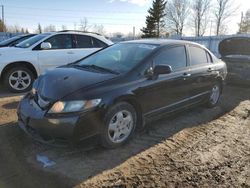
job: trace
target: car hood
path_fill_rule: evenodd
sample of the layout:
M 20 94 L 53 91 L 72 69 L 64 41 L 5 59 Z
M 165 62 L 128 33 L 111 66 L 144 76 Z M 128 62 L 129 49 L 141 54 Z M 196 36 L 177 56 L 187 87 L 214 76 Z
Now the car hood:
M 226 57 L 226 56 L 230 57 L 231 55 L 235 55 L 250 56 L 250 37 L 246 37 L 248 36 L 244 37 L 235 37 L 227 38 L 221 41 L 219 44 L 218 50 L 222 57 Z
M 98 83 L 106 81 L 113 78 L 117 76 L 118 75 L 108 73 L 98 72 L 93 72 L 89 70 L 67 67 L 60 67 L 50 71 L 49 71 L 45 74 L 41 76 L 40 76 L 35 85 L 36 89 L 38 90 L 38 94 L 42 97 L 46 98 L 53 101 L 58 100 L 80 89 L 86 88 L 90 86 L 93 86 Z
M 10 47 L 1 47 L 0 50 L 0 54 L 3 55 L 7 55 L 7 56 L 15 54 L 16 56 L 16 54 L 25 52 L 29 49 L 28 48 L 24 48 Z

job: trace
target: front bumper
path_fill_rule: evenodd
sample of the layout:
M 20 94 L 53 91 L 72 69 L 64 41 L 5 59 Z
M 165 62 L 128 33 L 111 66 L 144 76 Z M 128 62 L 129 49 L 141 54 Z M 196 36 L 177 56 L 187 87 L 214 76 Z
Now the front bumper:
M 17 110 L 18 120 L 19 127 L 22 129 L 30 136 L 34 139 L 44 143 L 51 144 L 56 144 L 60 143 L 65 144 L 71 142 L 76 142 L 83 139 L 93 136 L 100 133 L 101 123 L 101 118 L 100 114 L 97 109 L 83 113 L 73 113 L 69 115 L 59 116 L 54 116 L 52 117 L 46 116 L 46 111 L 41 109 L 31 97 L 28 95 L 21 100 Z

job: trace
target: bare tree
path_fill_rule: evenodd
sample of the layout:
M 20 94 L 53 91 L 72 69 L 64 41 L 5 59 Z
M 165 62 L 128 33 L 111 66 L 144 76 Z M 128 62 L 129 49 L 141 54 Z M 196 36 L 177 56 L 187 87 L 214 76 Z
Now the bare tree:
M 210 6 L 210 0 L 193 0 L 193 2 L 191 8 L 193 14 L 193 18 L 192 20 L 193 24 L 192 24 L 195 30 L 195 35 L 198 36 L 203 36 L 206 30 L 207 25 L 208 21 L 207 19 Z
M 95 24 L 92 28 L 92 31 L 98 33 L 102 35 L 105 35 L 106 33 L 106 32 L 103 25 L 99 25 Z
M 166 26 L 169 27 L 170 31 L 176 33 L 177 35 L 181 35 L 183 34 L 183 30 L 186 20 L 188 16 L 189 10 L 188 6 L 189 8 L 188 0 L 172 0 L 168 2 L 166 6 Z
M 218 35 L 223 34 L 223 30 L 227 29 L 226 28 L 225 22 L 229 17 L 233 16 L 235 12 L 238 8 L 234 6 L 233 5 L 233 0 L 216 0 L 215 8 L 214 12 L 216 27 L 216 31 L 215 33 L 218 37 Z
M 79 28 L 80 30 L 85 32 L 89 30 L 91 26 L 88 24 L 88 22 L 87 18 L 82 19 L 80 21 Z
M 61 28 L 63 30 L 67 30 L 67 26 L 66 25 L 62 25 Z
M 8 25 L 6 29 L 7 31 L 13 33 L 17 33 L 21 32 L 21 27 L 18 25 Z
M 115 33 L 111 33 L 111 37 L 115 37 L 120 38 L 124 37 L 124 34 L 120 32 L 113 32 Z
M 43 31 L 46 32 L 52 32 L 56 31 L 56 27 L 53 25 L 51 24 L 49 25 L 45 27 L 44 27 Z
M 239 32 L 237 33 L 250 33 L 250 9 L 245 13 L 245 17 L 242 12 L 241 21 L 239 24 Z

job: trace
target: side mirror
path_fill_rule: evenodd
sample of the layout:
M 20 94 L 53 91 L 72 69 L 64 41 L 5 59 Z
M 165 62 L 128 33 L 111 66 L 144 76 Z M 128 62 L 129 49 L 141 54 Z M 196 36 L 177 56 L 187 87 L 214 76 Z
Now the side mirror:
M 154 68 L 154 75 L 167 74 L 171 73 L 172 71 L 172 69 L 170 65 L 156 65 Z
M 52 47 L 51 43 L 47 42 L 43 42 L 43 44 L 42 42 L 40 48 L 43 50 L 47 50 L 52 48 Z

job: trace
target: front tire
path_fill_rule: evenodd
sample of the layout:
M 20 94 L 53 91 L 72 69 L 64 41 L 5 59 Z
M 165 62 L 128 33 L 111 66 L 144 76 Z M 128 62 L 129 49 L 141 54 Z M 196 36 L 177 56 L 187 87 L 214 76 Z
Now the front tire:
M 126 102 L 119 102 L 110 108 L 106 114 L 104 120 L 104 124 L 105 122 L 101 135 L 101 143 L 103 147 L 108 148 L 115 148 L 120 146 L 127 142 L 132 136 L 136 127 L 137 121 L 137 114 L 133 106 Z
M 4 84 L 5 86 L 9 91 L 17 93 L 26 92 L 30 90 L 31 90 L 33 81 L 34 81 L 34 75 L 32 71 L 25 67 L 18 66 L 13 68 L 12 68 L 5 73 L 4 78 Z

